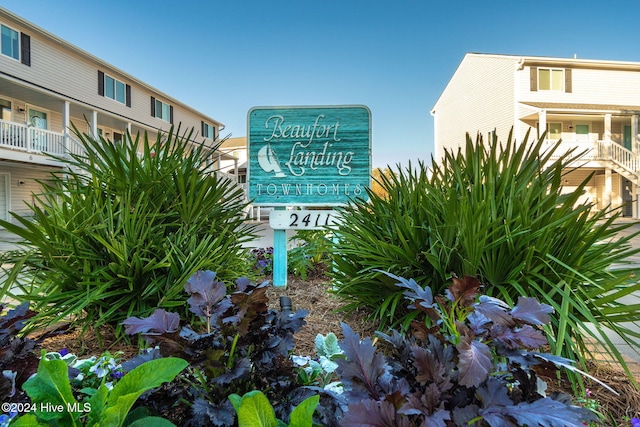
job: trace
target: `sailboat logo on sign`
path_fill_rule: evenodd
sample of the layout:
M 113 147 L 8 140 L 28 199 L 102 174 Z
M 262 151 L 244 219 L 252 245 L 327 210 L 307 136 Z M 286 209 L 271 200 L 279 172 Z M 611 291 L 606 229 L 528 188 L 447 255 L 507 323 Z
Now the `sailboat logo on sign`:
M 258 163 L 262 170 L 268 173 L 274 173 L 274 177 L 281 178 L 286 176 L 282 171 L 276 152 L 274 151 L 269 143 L 268 143 L 258 151 Z

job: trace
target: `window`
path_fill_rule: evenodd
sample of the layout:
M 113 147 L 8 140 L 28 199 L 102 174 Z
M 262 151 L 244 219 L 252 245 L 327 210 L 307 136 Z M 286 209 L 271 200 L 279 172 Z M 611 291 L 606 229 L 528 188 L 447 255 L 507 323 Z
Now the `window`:
M 29 66 L 31 65 L 31 48 L 30 36 L 24 33 L 20 33 L 4 25 L 0 25 L 0 52 L 5 55 L 19 61 L 23 64 Z
M 131 107 L 131 87 L 128 85 L 104 73 L 99 71 L 99 86 L 98 93 L 101 95 Z
M 553 140 L 557 140 L 561 139 L 562 135 L 562 123 L 548 123 L 547 127 L 548 129 L 548 139 Z
M 1 50 L 2 54 L 10 57 L 19 61 L 20 57 L 19 36 L 18 32 L 4 25 L 0 25 L 1 29 Z
M 154 117 L 159 118 L 163 120 L 168 122 L 173 123 L 173 107 L 151 96 L 151 115 Z
M 36 128 L 41 129 L 48 129 L 47 120 L 47 114 L 48 113 L 33 109 L 29 109 L 28 118 L 29 116 L 29 125 Z
M 562 123 L 558 122 L 547 123 L 547 127 L 546 129 L 547 133 L 546 138 L 548 140 L 558 140 L 562 138 Z M 538 132 L 538 137 L 542 136 L 541 135 L 540 130 L 540 125 L 538 122 L 536 125 Z
M 539 74 L 538 79 L 538 89 L 541 90 L 560 91 L 564 91 L 564 69 L 551 69 L 541 68 L 537 70 Z
M 207 123 L 203 122 L 202 123 L 202 135 L 203 137 L 215 140 L 216 136 L 215 135 L 215 127 Z
M 3 99 L 0 98 L 0 119 L 8 121 L 12 119 L 12 115 L 11 112 L 12 106 L 10 101 Z

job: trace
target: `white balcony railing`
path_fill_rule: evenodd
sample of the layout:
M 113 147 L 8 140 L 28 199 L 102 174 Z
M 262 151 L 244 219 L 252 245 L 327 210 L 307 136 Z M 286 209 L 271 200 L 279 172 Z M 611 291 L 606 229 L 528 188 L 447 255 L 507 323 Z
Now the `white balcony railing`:
M 559 146 L 554 153 L 552 158 L 556 159 L 573 149 L 572 157 L 578 157 L 578 161 L 609 161 L 637 176 L 640 172 L 640 156 L 636 153 L 615 142 L 602 140 L 592 141 L 562 140 Z M 549 141 L 549 147 L 557 142 L 555 141 Z
M 605 160 L 605 155 L 603 141 L 591 141 L 569 140 L 565 140 L 563 139 L 558 147 L 553 153 L 552 158 L 556 159 L 566 154 L 573 149 L 571 157 L 578 157 L 579 155 L 580 160 Z M 558 140 L 549 140 L 548 143 L 549 147 L 550 147 L 556 144 Z
M 64 134 L 9 121 L 0 120 L 0 147 L 5 148 L 28 152 L 45 153 L 62 156 L 71 153 L 78 154 L 82 152 L 81 146 L 72 138 Z

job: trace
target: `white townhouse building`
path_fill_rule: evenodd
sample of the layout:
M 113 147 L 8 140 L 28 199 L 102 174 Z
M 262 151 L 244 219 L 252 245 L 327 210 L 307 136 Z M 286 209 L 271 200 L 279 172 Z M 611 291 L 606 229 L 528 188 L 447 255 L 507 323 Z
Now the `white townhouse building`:
M 634 62 L 471 53 L 467 53 L 431 110 L 434 121 L 435 162 L 442 158 L 445 149 L 453 149 L 464 144 L 467 131 L 474 139 L 479 132 L 486 139 L 495 131 L 500 140 L 506 140 L 512 128 L 515 141 L 523 141 L 527 131 L 531 131 L 529 141 L 541 134 L 540 129 L 546 129 L 549 144 L 562 140 L 559 153 L 576 146 L 576 152 L 586 151 L 585 155 L 573 164 L 576 168 L 565 177 L 565 190 L 570 191 L 590 174 L 594 172 L 584 197 L 602 208 L 608 206 L 623 207 L 624 216 L 640 218 L 640 139 L 638 120 L 640 113 L 640 63 Z
M 181 131 L 194 128 L 194 143 L 214 144 L 224 126 L 219 122 L 35 25 L 0 6 L 0 219 L 10 219 L 9 211 L 22 215 L 29 212 L 25 202 L 32 202 L 32 194 L 40 189 L 36 181 L 46 179 L 52 169 L 63 167 L 61 163 L 52 160 L 47 154 L 62 155 L 80 150 L 72 132 L 71 123 L 82 132 L 116 141 L 124 140 L 127 131 L 132 135 L 147 133 L 153 141 L 159 132 L 168 131 L 172 124 L 181 125 Z M 226 154 L 216 158 L 234 159 Z

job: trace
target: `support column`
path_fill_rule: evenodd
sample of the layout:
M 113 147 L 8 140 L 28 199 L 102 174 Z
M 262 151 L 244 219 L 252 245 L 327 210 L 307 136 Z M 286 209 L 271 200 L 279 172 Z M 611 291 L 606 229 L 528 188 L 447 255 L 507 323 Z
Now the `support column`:
M 64 148 L 63 146 L 63 151 L 65 155 L 69 153 L 70 143 L 70 101 L 64 101 L 62 114 L 63 130 L 63 142 Z
M 638 115 L 633 115 L 631 118 L 631 128 L 632 148 L 633 152 L 638 153 L 640 153 L 640 142 L 638 139 Z
M 547 123 L 546 110 L 543 110 L 538 113 L 539 127 L 539 136 L 542 136 L 543 133 L 546 132 L 547 128 Z M 545 140 L 548 139 L 548 135 L 547 137 L 546 135 Z
M 131 136 L 131 132 L 132 126 L 131 122 L 127 122 L 125 131 L 126 135 L 125 134 L 126 141 L 127 143 L 131 142 L 129 136 Z
M 611 142 L 611 133 L 612 115 L 610 114 L 605 114 L 604 119 L 604 140 L 607 142 Z
M 638 157 L 640 154 L 640 142 L 638 139 L 638 115 L 634 114 L 631 118 L 631 142 L 632 150 Z M 638 176 L 636 173 L 636 184 L 634 184 L 635 189 L 634 194 L 633 213 L 633 217 L 637 219 L 640 218 L 640 185 L 637 184 L 638 180 Z
M 605 171 L 605 179 L 603 195 L 604 208 L 609 211 L 611 209 L 612 197 L 612 169 L 606 166 Z
M 634 219 L 636 219 L 640 218 L 640 185 L 635 184 L 631 184 L 633 185 L 633 194 L 632 192 L 633 198 L 632 204 L 633 210 L 632 215 Z
M 90 122 L 90 126 L 91 128 L 89 133 L 91 134 L 94 139 L 98 139 L 98 112 L 94 109 L 91 114 Z

